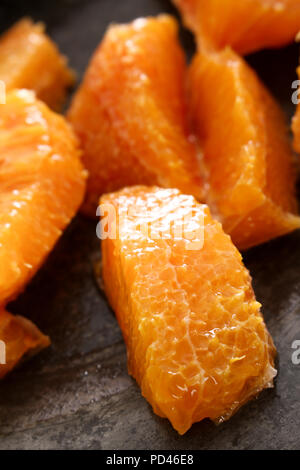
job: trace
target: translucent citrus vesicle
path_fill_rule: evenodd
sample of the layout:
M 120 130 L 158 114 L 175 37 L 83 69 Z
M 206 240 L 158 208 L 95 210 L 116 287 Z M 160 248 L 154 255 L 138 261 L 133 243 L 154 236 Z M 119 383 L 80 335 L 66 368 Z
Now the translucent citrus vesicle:
M 74 75 L 72 71 L 67 68 L 67 61 L 65 57 L 60 54 L 56 46 L 44 32 L 44 27 L 42 23 L 35 24 L 29 19 L 23 19 L 18 22 L 0 38 L 0 80 L 4 81 L 8 90 L 15 88 L 25 88 L 34 90 L 39 98 L 55 109 L 59 108 L 65 97 L 67 89 L 74 81 Z
M 244 55 L 265 48 L 280 47 L 292 42 L 300 29 L 300 4 L 299 0 L 200 0 L 173 0 L 181 12 L 185 23 L 196 35 L 199 45 L 219 49 L 230 46 L 237 52 Z
M 19 294 L 38 269 L 67 225 L 75 214 L 83 199 L 86 173 L 80 161 L 77 141 L 69 125 L 64 118 L 49 110 L 47 106 L 36 99 L 33 92 L 26 90 L 19 90 L 8 92 L 5 106 L 0 104 L 0 275 L 0 307 Z
M 135 184 L 155 184 L 165 187 L 174 186 L 201 199 L 203 194 L 195 147 L 190 141 L 186 118 L 186 102 L 185 89 L 186 69 L 184 55 L 177 38 L 177 24 L 170 16 L 164 15 L 155 18 L 138 19 L 131 24 L 111 26 L 93 57 L 81 86 L 72 103 L 68 116 L 81 142 L 83 150 L 83 161 L 89 171 L 89 177 L 84 211 L 94 216 L 100 194 Z
M 255 300 L 249 273 L 242 263 L 241 255 L 231 242 L 230 237 L 223 232 L 221 224 L 213 220 L 207 206 L 197 203 L 193 197 L 183 195 L 176 189 L 165 189 L 137 186 L 103 196 L 100 202 L 105 205 L 102 231 L 103 279 L 108 300 L 115 311 L 127 346 L 129 372 L 135 377 L 145 397 L 159 416 L 168 418 L 179 433 L 184 434 L 193 423 L 208 418 L 219 421 L 229 418 L 239 407 L 263 389 L 271 386 L 276 373 L 273 360 L 275 352 L 273 344 L 260 313 L 260 304 Z M 107 231 L 107 215 L 116 222 L 116 236 L 112 237 L 113 231 Z
M 9 372 L 22 360 L 37 353 L 48 346 L 49 346 L 50 342 L 49 338 L 41 333 L 33 323 L 23 317 L 13 315 L 2 309 L 0 312 L 0 380 Z
M 222 222 L 224 230 L 231 235 L 233 241 L 239 249 L 245 249 L 289 232 L 300 227 L 300 219 L 297 215 L 297 204 L 295 196 L 295 169 L 285 119 L 278 105 L 251 68 L 236 54 L 231 49 L 227 48 L 221 52 L 209 53 L 204 51 L 196 56 L 189 71 L 189 88 L 190 108 L 195 132 L 203 150 L 203 158 L 209 190 L 207 200 L 213 212 Z

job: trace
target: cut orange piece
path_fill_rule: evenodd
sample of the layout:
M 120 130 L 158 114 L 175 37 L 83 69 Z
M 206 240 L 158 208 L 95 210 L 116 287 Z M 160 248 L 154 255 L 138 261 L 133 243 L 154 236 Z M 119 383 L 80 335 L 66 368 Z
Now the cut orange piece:
M 0 105 L 0 231 L 0 306 L 4 305 L 19 294 L 30 279 L 35 273 L 51 250 L 64 229 L 75 214 L 83 199 L 85 184 L 85 172 L 80 161 L 77 141 L 69 125 L 64 118 L 49 110 L 47 106 L 35 98 L 34 93 L 28 90 L 21 90 L 8 92 L 5 105 Z
M 13 315 L 2 309 L 0 312 L 0 380 L 17 365 L 21 361 L 36 354 L 46 347 L 50 345 L 50 340 L 47 336 L 43 335 L 33 323 L 23 317 Z
M 237 52 L 244 55 L 265 48 L 273 48 L 283 46 L 293 42 L 300 28 L 300 0 L 179 0 L 172 0 L 181 12 L 185 23 L 196 35 L 198 44 L 202 46 L 219 49 L 230 46 Z
M 67 61 L 65 57 L 60 54 L 56 46 L 44 32 L 44 25 L 41 23 L 34 24 L 30 19 L 23 19 L 18 22 L 7 32 L 0 39 L 0 80 L 4 81 L 8 90 L 15 88 L 25 88 L 34 90 L 39 98 L 53 108 L 58 109 L 62 104 L 66 94 L 67 88 L 74 83 L 74 74 L 67 66 Z
M 293 119 L 292 124 L 292 128 L 294 136 L 294 148 L 296 152 L 300 153 L 300 105 L 298 102 L 296 113 Z M 300 81 L 300 65 L 297 69 L 298 76 Z M 299 99 L 299 94 L 297 95 L 298 99 Z M 298 94 L 299 89 L 299 87 L 297 92 Z
M 81 142 L 83 150 L 83 161 L 89 172 L 86 201 L 84 208 L 85 212 L 94 216 L 100 194 L 135 184 L 155 184 L 165 187 L 174 186 L 201 199 L 203 194 L 195 147 L 189 140 L 186 117 L 185 75 L 186 71 L 184 55 L 177 38 L 177 24 L 171 17 L 163 15 L 156 18 L 138 19 L 131 24 L 111 26 L 92 59 L 83 82 L 72 103 L 68 116 Z
M 274 359 L 275 349 L 260 312 L 260 304 L 255 300 L 249 273 L 243 265 L 241 256 L 220 224 L 212 219 L 208 206 L 199 204 L 192 196 L 184 196 L 176 189 L 163 189 L 137 186 L 104 196 L 101 200 L 104 217 L 100 233 L 102 237 L 103 277 L 106 293 L 122 330 L 127 347 L 129 372 L 137 381 L 145 397 L 159 416 L 168 418 L 176 430 L 181 434 L 185 433 L 193 423 L 206 418 L 222 421 L 230 417 L 239 407 L 266 387 L 271 387 L 275 376 Z
M 300 227 L 300 219 L 297 215 L 297 204 L 295 196 L 295 172 L 285 119 L 277 104 L 254 72 L 242 58 L 228 48 L 219 53 L 202 52 L 196 56 L 191 66 L 189 77 L 190 105 L 194 129 L 202 147 L 204 164 L 207 172 L 208 190 L 207 200 L 215 215 L 221 220 L 224 230 L 231 235 L 233 241 L 239 249 L 245 249 L 289 232 Z

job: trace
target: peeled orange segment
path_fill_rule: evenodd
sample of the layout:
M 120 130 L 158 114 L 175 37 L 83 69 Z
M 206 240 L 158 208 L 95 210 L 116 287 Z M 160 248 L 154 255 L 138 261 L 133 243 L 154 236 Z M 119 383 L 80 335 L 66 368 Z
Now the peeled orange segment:
M 57 47 L 48 36 L 44 33 L 44 25 L 41 23 L 34 24 L 30 19 L 23 19 L 18 22 L 0 38 L 0 80 L 4 81 L 7 89 L 20 88 L 25 88 L 34 90 L 39 98 L 55 109 L 59 108 L 63 102 L 68 87 L 74 83 L 74 74 L 67 66 L 67 61 L 65 57 L 61 55 Z
M 287 127 L 282 113 L 275 101 L 246 62 L 228 48 L 219 53 L 202 52 L 195 57 L 189 72 L 189 89 L 190 107 L 194 129 L 203 150 L 203 158 L 208 186 L 208 195 L 207 200 L 215 215 L 221 220 L 224 230 L 231 235 L 233 241 L 239 249 L 245 249 L 300 228 L 300 219 L 297 215 L 297 204 L 295 196 L 295 172 L 292 151 L 290 147 Z
M 243 265 L 241 256 L 218 222 L 214 221 L 207 206 L 199 204 L 192 196 L 182 195 L 178 190 L 138 186 L 103 196 L 101 202 L 104 215 L 99 232 L 102 238 L 103 276 L 106 294 L 119 322 L 127 347 L 129 372 L 137 381 L 145 397 L 159 416 L 168 418 L 176 430 L 181 434 L 185 433 L 193 423 L 206 418 L 219 421 L 229 418 L 239 407 L 263 389 L 271 386 L 275 375 L 274 364 L 275 349 L 260 312 L 260 304 L 255 300 L 249 273 Z
M 76 138 L 65 119 L 49 110 L 47 106 L 36 99 L 33 92 L 26 90 L 8 92 L 5 105 L 1 105 L 0 122 L 0 305 L 4 305 L 19 294 L 30 279 L 35 273 L 51 250 L 64 229 L 75 214 L 83 199 L 85 186 L 85 172 L 80 161 Z
M 177 37 L 178 26 L 174 19 L 166 15 L 156 18 L 138 19 L 131 24 L 111 26 L 93 57 L 81 86 L 72 103 L 68 116 L 81 142 L 83 150 L 83 161 L 89 172 L 86 200 L 84 207 L 86 213 L 95 216 L 99 196 L 103 193 L 136 184 L 155 184 L 165 187 L 174 186 L 201 199 L 203 194 L 202 181 L 200 176 L 195 148 L 189 139 L 186 117 L 185 75 L 186 71 L 184 56 Z
M 198 45 L 221 50 L 228 45 L 237 52 L 243 55 L 265 48 L 273 48 L 283 46 L 293 42 L 300 28 L 300 0 L 183 0 L 173 0 L 174 4 L 178 7 L 182 14 L 185 24 L 196 34 Z
M 23 317 L 13 315 L 2 309 L 0 312 L 0 380 L 17 365 L 20 361 L 33 355 L 50 345 L 50 339 L 41 333 L 37 327 L 31 322 Z
M 294 136 L 294 148 L 296 152 L 300 153 L 300 105 L 298 102 L 296 113 L 293 119 L 292 124 L 292 128 Z M 298 76 L 300 80 L 300 67 L 298 67 L 297 70 Z M 299 98 L 299 93 L 297 96 L 298 100 Z

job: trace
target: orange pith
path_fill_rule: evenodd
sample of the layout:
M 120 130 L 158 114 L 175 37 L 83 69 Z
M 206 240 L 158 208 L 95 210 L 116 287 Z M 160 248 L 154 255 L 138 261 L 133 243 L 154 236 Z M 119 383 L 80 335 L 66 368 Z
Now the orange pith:
M 81 142 L 83 150 L 83 160 L 89 172 L 86 200 L 84 207 L 86 213 L 94 215 L 100 194 L 135 184 L 155 184 L 165 187 L 174 186 L 201 199 L 203 193 L 202 182 L 199 171 L 195 147 L 189 140 L 189 134 L 186 118 L 185 75 L 186 69 L 184 55 L 177 38 L 177 24 L 170 16 L 162 15 L 156 18 L 139 19 L 130 24 L 111 26 L 93 57 L 82 84 L 72 103 L 68 116 Z
M 67 61 L 65 57 L 60 54 L 56 46 L 44 32 L 44 26 L 40 23 L 35 24 L 29 19 L 23 19 L 17 23 L 0 38 L 0 80 L 4 81 L 8 90 L 15 88 L 25 88 L 34 90 L 39 98 L 55 109 L 59 108 L 63 102 L 68 87 L 74 83 L 74 74 L 67 66 Z
M 300 29 L 300 4 L 299 0 L 200 0 L 172 0 L 181 12 L 185 23 L 196 35 L 199 46 L 221 49 L 228 45 L 237 52 L 244 55 L 265 48 L 280 47 L 292 42 Z
M 197 203 L 193 197 L 182 195 L 177 189 L 137 186 L 103 196 L 100 203 L 113 208 L 116 213 L 117 237 L 106 237 L 102 242 L 103 278 L 107 297 L 117 316 L 127 347 L 129 373 L 135 377 L 145 397 L 159 416 L 168 418 L 179 433 L 184 434 L 193 423 L 208 418 L 221 421 L 230 417 L 239 407 L 264 388 L 271 386 L 275 375 L 274 360 L 275 349 L 260 312 L 260 304 L 255 300 L 249 273 L 243 265 L 241 256 L 218 222 L 214 221 L 207 206 Z M 181 237 L 172 235 L 172 224 L 181 224 L 190 221 L 182 227 Z M 201 241 L 203 233 L 204 246 L 191 249 L 191 244 Z M 152 228 L 145 236 L 145 223 Z
M 1 342 L 0 347 L 1 353 L 3 352 L 2 348 L 4 343 L 5 349 L 5 364 L 0 363 L 0 380 L 8 373 L 24 358 L 32 355 L 49 346 L 50 342 L 49 338 L 41 333 L 35 325 L 23 317 L 12 315 L 5 310 L 1 309 L 0 312 L 0 340 Z M 2 361 L 2 353 L 1 355 L 1 363 Z
M 300 219 L 297 215 L 297 204 L 295 194 L 295 171 L 292 151 L 290 147 L 287 128 L 284 117 L 279 107 L 252 69 L 236 54 L 229 47 L 220 52 L 211 52 L 203 51 L 195 57 L 189 72 L 189 89 L 190 109 L 195 132 L 203 150 L 203 158 L 209 190 L 207 200 L 216 216 L 221 220 L 225 231 L 231 235 L 233 241 L 239 249 L 245 249 L 289 232 L 300 227 Z
M 46 105 L 36 99 L 33 92 L 26 90 L 19 90 L 8 92 L 5 106 L 1 104 L 0 125 L 0 291 L 0 306 L 5 306 L 8 301 L 16 297 L 35 273 L 51 250 L 64 229 L 75 214 L 82 201 L 84 194 L 86 174 L 80 161 L 77 141 L 71 129 L 62 116 L 57 115 L 48 109 Z

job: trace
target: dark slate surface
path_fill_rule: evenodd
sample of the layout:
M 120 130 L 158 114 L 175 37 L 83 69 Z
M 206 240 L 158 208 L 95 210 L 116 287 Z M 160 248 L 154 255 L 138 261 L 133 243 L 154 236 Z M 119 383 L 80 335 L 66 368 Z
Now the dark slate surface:
M 300 447 L 299 425 L 300 417 L 300 366 L 293 365 L 291 359 L 293 339 L 300 339 L 300 233 L 296 233 L 252 250 L 245 255 L 245 261 L 253 276 L 257 297 L 263 304 L 266 321 L 277 345 L 279 373 L 275 389 L 264 392 L 259 398 L 245 406 L 228 422 L 217 427 L 208 421 L 197 424 L 181 438 L 166 421 L 155 416 L 126 370 L 126 354 L 118 324 L 94 280 L 93 264 L 98 257 L 98 241 L 95 234 L 95 222 L 78 216 L 69 228 L 44 266 L 23 295 L 11 307 L 14 312 L 29 315 L 52 339 L 52 347 L 13 373 L 0 387 L 0 449 L 143 449 L 295 449 Z M 108 0 L 98 1 L 62 0 L 21 2 L 11 0 L 0 2 L 0 29 L 3 30 L 25 13 L 46 22 L 50 33 L 70 59 L 71 64 L 81 77 L 91 53 L 100 40 L 108 24 L 113 21 L 125 22 L 138 16 L 174 11 L 167 0 Z M 263 52 L 248 59 L 276 95 L 290 117 L 293 111 L 291 100 L 291 84 L 294 79 L 298 53 L 297 48 L 293 46 L 283 50 Z M 182 32 L 182 39 L 189 56 L 193 50 L 193 39 L 187 32 Z

